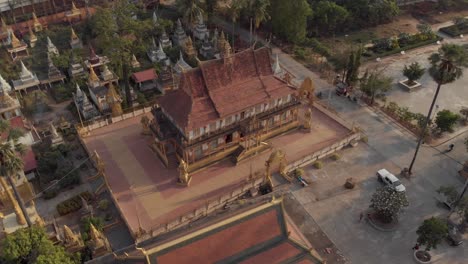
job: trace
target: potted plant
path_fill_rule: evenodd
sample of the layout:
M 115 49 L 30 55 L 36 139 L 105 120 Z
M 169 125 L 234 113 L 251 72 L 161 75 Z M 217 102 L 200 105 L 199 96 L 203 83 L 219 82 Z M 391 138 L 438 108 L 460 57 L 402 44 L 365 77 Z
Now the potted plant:
M 417 62 L 415 62 L 409 65 L 410 66 L 405 65 L 403 70 L 403 74 L 407 79 L 400 81 L 400 83 L 402 86 L 410 91 L 422 85 L 416 81 L 421 78 L 425 71 L 425 68 L 421 67 L 421 65 Z
M 447 224 L 444 220 L 434 217 L 425 220 L 416 232 L 418 236 L 417 241 L 419 245 L 425 246 L 425 250 L 415 250 L 414 254 L 414 258 L 417 263 L 430 263 L 431 259 L 431 256 L 429 252 L 432 249 L 436 249 L 436 248 L 448 234 L 448 228 Z

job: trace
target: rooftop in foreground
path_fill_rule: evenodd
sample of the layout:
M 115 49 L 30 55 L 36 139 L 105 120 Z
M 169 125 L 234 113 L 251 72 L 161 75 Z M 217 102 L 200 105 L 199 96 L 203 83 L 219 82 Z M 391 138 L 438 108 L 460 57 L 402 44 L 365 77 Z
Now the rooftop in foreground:
M 178 174 L 177 169 L 167 169 L 149 147 L 152 137 L 141 135 L 140 115 L 117 123 L 94 130 L 83 140 L 89 152 L 96 150 L 104 161 L 107 179 L 110 188 L 128 226 L 133 234 L 137 233 L 140 228 L 147 231 L 173 220 L 200 207 L 230 190 L 244 181 L 254 172 L 264 171 L 264 165 L 272 150 L 262 153 L 236 166 L 229 160 L 224 160 L 194 174 L 189 187 L 183 187 L 177 184 Z M 296 130 L 284 135 L 276 137 L 269 142 L 273 149 L 279 148 L 285 152 L 287 160 L 292 162 L 332 144 L 346 136 L 349 130 L 317 109 L 314 109 L 312 115 L 313 124 L 312 131 L 308 133 Z

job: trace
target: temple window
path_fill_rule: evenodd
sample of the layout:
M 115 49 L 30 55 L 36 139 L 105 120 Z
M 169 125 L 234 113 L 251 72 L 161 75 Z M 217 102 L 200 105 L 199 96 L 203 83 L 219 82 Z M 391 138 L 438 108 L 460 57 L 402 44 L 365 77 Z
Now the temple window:
M 227 143 L 231 143 L 233 140 L 233 135 L 232 134 L 228 134 L 227 136 L 226 134 L 225 141 Z
M 291 94 L 288 94 L 286 101 L 286 102 L 290 102 L 291 100 Z
M 210 149 L 216 149 L 218 146 L 218 140 L 214 140 L 210 142 Z
M 260 113 L 262 110 L 262 106 L 261 105 L 257 105 L 255 108 L 255 112 L 258 113 Z
M 245 117 L 245 111 L 243 111 L 242 113 L 241 111 L 240 118 L 240 119 L 244 119 Z
M 202 144 L 202 150 L 204 151 L 208 150 L 208 144 L 204 143 L 206 144 Z

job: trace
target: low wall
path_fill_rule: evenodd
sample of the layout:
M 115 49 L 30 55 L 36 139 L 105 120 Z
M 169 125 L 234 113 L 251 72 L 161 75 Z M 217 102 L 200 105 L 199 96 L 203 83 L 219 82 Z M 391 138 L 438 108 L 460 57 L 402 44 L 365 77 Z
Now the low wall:
M 99 128 L 101 128 L 109 125 L 115 123 L 147 113 L 151 112 L 151 107 L 147 107 L 135 110 L 134 110 L 128 113 L 125 113 L 120 116 L 114 117 L 108 117 L 110 116 L 103 117 L 99 119 L 87 122 L 82 125 L 83 124 L 76 124 L 76 129 L 80 134 L 82 137 L 86 137 L 88 133 Z

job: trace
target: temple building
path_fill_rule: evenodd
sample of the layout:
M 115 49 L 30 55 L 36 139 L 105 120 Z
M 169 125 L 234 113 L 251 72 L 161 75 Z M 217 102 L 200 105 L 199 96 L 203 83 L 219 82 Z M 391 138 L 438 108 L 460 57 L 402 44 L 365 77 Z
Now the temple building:
M 80 88 L 78 84 L 76 86 L 76 91 L 73 95 L 73 98 L 76 105 L 79 111 L 80 117 L 81 118 L 85 120 L 88 120 L 93 118 L 99 116 L 99 113 L 95 106 L 90 102 L 87 96 Z
M 157 84 L 158 78 L 157 74 L 153 68 L 149 68 L 151 69 L 143 70 L 145 71 L 136 72 L 132 74 L 130 79 L 131 83 L 135 90 L 142 92 L 150 91 L 158 88 Z M 163 93 L 163 90 L 159 92 Z
M 19 91 L 26 90 L 29 88 L 35 87 L 39 85 L 40 83 L 36 75 L 27 69 L 22 61 L 21 62 L 21 68 L 20 79 L 17 80 L 13 80 L 13 86 L 16 91 Z
M 168 48 L 172 47 L 172 43 L 171 41 L 167 35 L 165 31 L 163 31 L 160 38 L 160 43 L 161 43 L 163 48 Z
M 73 28 L 71 28 L 71 30 L 70 45 L 72 49 L 76 49 L 83 48 L 83 46 L 82 42 L 75 32 Z
M 167 167 L 168 160 L 176 158 L 185 162 L 191 172 L 229 156 L 235 158 L 245 152 L 257 148 L 263 141 L 281 134 L 300 126 L 298 119 L 298 110 L 300 103 L 296 96 L 296 89 L 273 74 L 269 49 L 263 48 L 256 50 L 250 49 L 234 54 L 230 54 L 230 50 L 225 51 L 222 59 L 200 62 L 199 67 L 182 73 L 178 87 L 175 91 L 162 97 L 158 101 L 158 106 L 153 109 L 152 129 L 154 136 L 154 143 L 153 148 Z
M 99 78 L 96 74 L 93 68 L 91 66 L 90 70 L 87 84 L 88 86 L 91 99 L 97 107 L 98 109 L 101 113 L 106 112 L 109 108 L 106 98 L 107 92 L 107 88 L 103 85 L 101 85 L 101 82 Z
M 209 32 L 205 24 L 203 19 L 203 15 L 200 13 L 198 17 L 198 21 L 193 30 L 193 35 L 196 40 L 200 40 L 201 41 L 208 37 L 209 37 Z
M 163 49 L 163 47 L 161 43 L 159 43 L 159 46 L 156 46 L 156 45 L 153 38 L 153 45 L 150 50 L 149 50 L 147 55 L 151 62 L 155 63 L 156 62 L 160 63 L 164 65 L 169 65 L 170 63 L 170 61 Z
M 274 199 L 252 205 L 246 206 L 206 220 L 201 224 L 196 222 L 188 229 L 176 230 L 166 235 L 162 238 L 146 241 L 137 247 L 133 245 L 98 259 L 90 261 L 90 263 L 108 264 L 113 263 L 121 264 L 140 263 L 148 264 L 152 263 L 165 264 L 220 263 L 254 263 L 258 264 L 271 263 L 281 263 L 326 264 L 324 261 L 298 226 L 294 222 L 284 208 L 282 199 Z
M 64 225 L 61 234 L 60 240 L 62 241 L 63 245 L 67 251 L 67 252 L 72 253 L 78 252 L 84 248 L 84 244 L 80 234 L 76 234 L 66 225 Z
M 107 65 L 103 65 L 102 68 L 100 75 L 101 79 L 101 85 L 105 85 L 112 82 L 117 83 L 118 81 L 118 76 L 111 71 L 110 70 Z
M 180 46 L 181 47 L 185 47 L 185 43 L 187 39 L 187 36 L 185 31 L 182 26 L 180 19 L 178 19 L 176 25 L 176 29 L 174 33 L 173 38 L 174 45 Z
M 10 84 L 5 81 L 1 75 L 0 76 L 0 117 L 1 119 L 8 120 L 12 118 L 17 116 L 21 116 L 21 106 L 16 96 L 13 97 L 9 95 L 12 91 Z
M 117 92 L 113 84 L 109 83 L 108 89 L 107 91 L 106 100 L 108 105 L 111 110 L 112 117 L 121 116 L 123 113 L 121 102 L 123 101 L 119 94 Z
M 57 56 L 59 55 L 59 52 L 56 46 L 52 43 L 51 39 L 47 36 L 47 51 L 49 54 L 53 54 Z
M 15 35 L 13 31 L 10 30 L 9 33 L 9 39 L 8 37 L 9 46 L 7 49 L 8 52 L 13 61 L 16 61 L 17 59 L 29 56 L 28 49 L 27 51 L 28 46 L 24 41 L 20 41 Z

